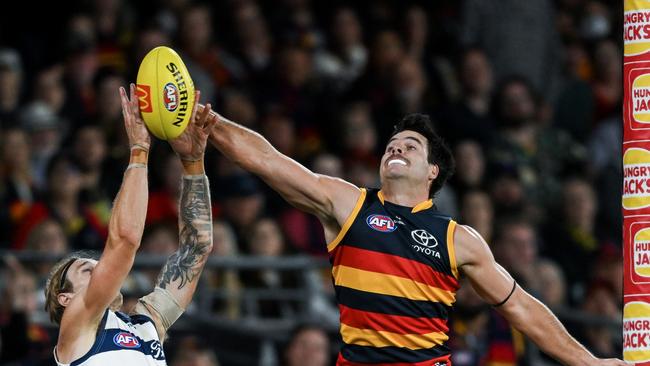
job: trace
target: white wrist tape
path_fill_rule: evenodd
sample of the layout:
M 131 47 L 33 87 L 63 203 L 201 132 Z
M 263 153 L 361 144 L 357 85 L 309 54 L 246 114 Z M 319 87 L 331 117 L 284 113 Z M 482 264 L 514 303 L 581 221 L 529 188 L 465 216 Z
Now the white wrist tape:
M 154 291 L 138 300 L 138 301 L 143 303 L 158 313 L 163 327 L 166 330 L 181 316 L 184 311 L 170 293 L 166 290 L 159 287 L 155 287 Z

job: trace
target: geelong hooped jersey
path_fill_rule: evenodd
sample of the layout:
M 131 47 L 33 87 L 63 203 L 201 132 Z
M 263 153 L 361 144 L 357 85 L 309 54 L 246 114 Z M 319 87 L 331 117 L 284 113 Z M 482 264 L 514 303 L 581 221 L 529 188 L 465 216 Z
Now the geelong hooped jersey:
M 58 366 L 104 366 L 108 365 L 131 366 L 141 365 L 158 366 L 166 365 L 165 355 L 154 324 L 148 316 L 140 314 L 129 316 L 123 313 L 111 311 L 107 309 L 100 325 L 100 330 L 91 349 L 82 357 L 69 364 L 65 364 L 58 361 L 55 350 L 54 355 Z
M 404 365 L 451 366 L 450 350 L 444 345 L 448 338 L 447 319 L 459 285 L 453 242 L 453 234 L 456 223 L 447 216 L 435 211 L 431 199 L 414 207 L 401 206 L 384 201 L 381 191 L 362 189 L 360 198 L 336 239 L 328 246 L 336 295 L 340 311 L 340 332 L 343 342 L 337 365 Z

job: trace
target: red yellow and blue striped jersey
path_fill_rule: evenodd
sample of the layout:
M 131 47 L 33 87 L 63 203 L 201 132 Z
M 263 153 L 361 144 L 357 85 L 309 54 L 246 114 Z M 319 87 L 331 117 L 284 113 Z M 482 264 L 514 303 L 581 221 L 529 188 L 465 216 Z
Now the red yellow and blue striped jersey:
M 414 207 L 399 206 L 384 200 L 381 191 L 362 189 L 357 204 L 336 238 L 328 246 L 337 301 L 340 309 L 340 332 L 343 343 L 336 365 L 390 365 L 451 366 L 450 352 L 445 343 L 448 338 L 448 316 L 459 286 L 453 241 L 455 222 L 435 209 L 431 200 L 421 203 Z

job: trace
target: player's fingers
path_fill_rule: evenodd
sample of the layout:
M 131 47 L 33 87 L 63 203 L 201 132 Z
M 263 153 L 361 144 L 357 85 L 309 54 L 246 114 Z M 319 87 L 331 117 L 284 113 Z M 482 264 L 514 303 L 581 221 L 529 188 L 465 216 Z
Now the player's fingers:
M 215 116 L 209 112 L 211 112 L 211 110 L 206 113 L 206 117 L 207 119 L 203 128 L 204 133 L 209 135 L 212 130 L 214 126 L 218 121 L 218 115 Z
M 131 110 L 135 117 L 136 116 L 137 116 L 139 112 L 139 101 L 136 94 L 136 87 L 134 83 L 130 83 L 130 100 Z
M 119 90 L 121 102 L 123 116 L 126 123 L 127 122 L 128 123 L 130 108 L 128 98 L 126 94 L 126 91 L 124 87 L 120 87 Z
M 207 122 L 210 115 L 210 111 L 212 110 L 212 105 L 209 103 L 203 107 L 203 111 L 199 120 L 198 126 L 201 128 L 205 127 L 205 125 Z
M 190 123 L 194 122 L 192 120 L 197 121 L 198 121 L 199 117 L 198 113 L 199 111 L 200 96 L 201 96 L 200 90 L 196 89 L 195 92 L 194 104 L 192 112 L 192 119 L 190 122 Z

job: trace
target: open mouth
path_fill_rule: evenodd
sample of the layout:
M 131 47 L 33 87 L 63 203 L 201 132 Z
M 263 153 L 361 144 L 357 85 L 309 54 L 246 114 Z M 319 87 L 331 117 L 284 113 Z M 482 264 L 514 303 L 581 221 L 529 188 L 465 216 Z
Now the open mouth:
M 393 165 L 395 164 L 400 165 L 406 166 L 407 165 L 406 161 L 405 161 L 401 159 L 390 159 L 387 164 L 388 166 Z

